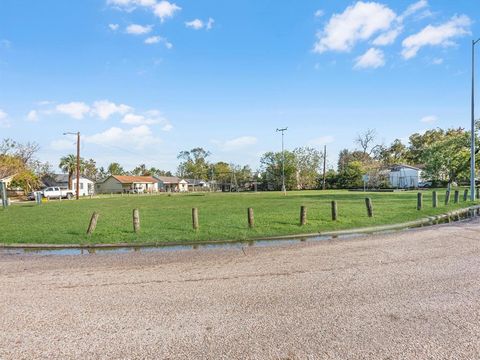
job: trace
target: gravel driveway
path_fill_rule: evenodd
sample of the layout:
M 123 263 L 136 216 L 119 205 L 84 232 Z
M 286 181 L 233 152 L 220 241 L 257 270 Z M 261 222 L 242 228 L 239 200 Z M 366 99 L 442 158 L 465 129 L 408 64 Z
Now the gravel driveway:
M 0 255 L 0 359 L 164 359 L 480 359 L 480 222 L 476 220 L 432 228 L 359 238 L 263 248 L 253 246 L 240 249 L 111 254 L 75 256 Z

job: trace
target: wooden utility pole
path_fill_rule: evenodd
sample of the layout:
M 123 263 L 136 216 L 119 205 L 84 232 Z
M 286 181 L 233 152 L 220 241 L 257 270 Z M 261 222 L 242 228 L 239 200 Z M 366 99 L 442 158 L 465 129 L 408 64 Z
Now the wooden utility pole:
M 326 161 L 327 149 L 326 145 L 324 145 L 323 164 L 323 184 L 322 189 L 325 190 L 326 188 Z
M 80 181 L 80 132 L 77 132 L 77 150 L 76 169 L 76 197 L 77 201 L 79 199 Z

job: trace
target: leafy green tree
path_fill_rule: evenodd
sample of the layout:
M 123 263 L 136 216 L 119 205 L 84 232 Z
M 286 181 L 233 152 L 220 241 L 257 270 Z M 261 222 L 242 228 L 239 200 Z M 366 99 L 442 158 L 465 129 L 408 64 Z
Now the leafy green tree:
M 98 170 L 96 166 L 96 162 L 92 159 L 90 159 L 86 161 L 83 161 L 83 174 L 91 179 L 96 180 L 100 178 Z
M 267 152 L 262 157 L 260 161 L 261 165 L 263 181 L 271 186 L 275 190 L 281 190 L 282 186 L 282 170 L 283 156 L 282 152 Z M 295 189 L 297 184 L 296 179 L 297 165 L 296 158 L 294 153 L 286 150 L 285 153 L 285 183 L 287 190 Z
M 125 170 L 123 168 L 119 163 L 115 162 L 114 162 L 110 164 L 109 165 L 107 168 L 107 174 L 110 175 L 123 175 L 125 174 Z
M 363 186 L 363 181 L 362 177 L 366 172 L 363 164 L 359 161 L 351 161 L 339 171 L 338 176 L 338 184 L 340 188 L 359 188 Z
M 218 162 L 214 164 L 213 164 L 211 169 L 213 170 L 210 173 L 210 180 L 214 180 L 219 184 L 223 184 L 231 182 L 232 170 L 229 163 L 223 162 Z
M 420 159 L 425 166 L 425 175 L 431 179 L 437 181 L 445 181 L 449 183 L 461 180 L 465 180 L 469 178 L 470 148 L 470 133 L 462 129 L 450 129 L 442 133 L 438 138 L 423 150 L 422 155 Z
M 77 161 L 77 157 L 75 155 L 71 154 L 66 156 L 65 156 L 60 159 L 59 167 L 63 172 L 68 174 L 68 188 L 70 189 L 72 188 L 72 184 L 73 176 L 76 172 Z M 83 166 L 84 162 L 82 158 L 80 158 L 80 172 L 84 171 L 83 170 Z
M 396 139 L 390 146 L 386 147 L 381 147 L 378 154 L 378 158 L 385 166 L 389 166 L 397 164 L 410 163 L 409 155 L 407 146 L 402 143 L 400 139 Z
M 313 148 L 307 147 L 298 147 L 293 152 L 295 156 L 296 164 L 296 188 L 301 189 L 313 189 L 317 187 L 318 179 L 320 175 L 320 167 L 322 163 L 323 159 L 323 155 L 317 150 Z
M 177 174 L 181 177 L 185 178 L 202 179 L 207 179 L 209 175 L 210 164 L 208 163 L 207 159 L 211 154 L 210 152 L 200 147 L 198 147 L 188 151 L 181 151 L 177 157 L 178 159 L 182 160 L 178 167 Z

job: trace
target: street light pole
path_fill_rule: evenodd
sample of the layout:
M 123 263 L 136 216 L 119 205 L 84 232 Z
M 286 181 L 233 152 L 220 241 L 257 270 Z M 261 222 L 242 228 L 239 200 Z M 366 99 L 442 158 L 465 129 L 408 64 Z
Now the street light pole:
M 67 132 L 68 133 L 63 133 L 63 135 L 77 135 L 77 147 L 76 166 L 76 200 L 79 200 L 80 182 L 80 132 L 75 133 Z
M 285 161 L 284 142 L 284 132 L 288 130 L 288 127 L 285 128 L 277 129 L 276 128 L 276 132 L 281 132 L 282 134 L 282 191 L 286 196 L 285 174 Z
M 470 197 L 471 201 L 475 201 L 475 190 L 476 192 L 475 184 L 476 186 L 475 179 L 475 138 L 476 140 L 475 131 L 475 71 L 475 46 L 480 40 L 480 38 L 476 40 L 472 40 L 472 89 L 471 97 L 472 95 L 471 102 L 471 161 L 470 168 L 471 166 L 470 183 Z

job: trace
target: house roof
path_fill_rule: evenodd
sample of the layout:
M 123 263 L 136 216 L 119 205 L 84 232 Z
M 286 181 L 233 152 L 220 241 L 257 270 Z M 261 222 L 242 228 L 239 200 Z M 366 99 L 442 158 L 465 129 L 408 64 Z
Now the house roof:
M 43 183 L 47 186 L 55 186 L 61 184 L 67 184 L 68 182 L 68 174 L 49 174 L 51 175 L 46 175 L 41 179 Z M 82 175 L 81 174 L 80 179 L 86 179 L 91 181 L 94 182 L 94 180 Z M 72 181 L 76 180 L 76 174 L 73 174 L 72 179 Z
M 420 171 L 421 169 L 420 167 L 416 167 L 404 164 L 395 164 L 397 165 L 393 165 L 390 169 L 393 171 L 397 171 L 401 168 L 406 168 L 415 170 Z
M 180 180 L 178 177 L 162 176 L 153 176 L 154 179 L 157 179 L 163 182 L 163 183 L 170 184 L 177 184 L 181 181 Z
M 158 181 L 157 180 L 150 176 L 130 176 L 116 175 L 112 175 L 113 179 L 114 178 L 118 181 L 123 184 L 140 183 L 155 183 Z
M 207 182 L 203 180 L 195 179 L 186 179 L 186 180 L 189 185 L 193 185 L 195 186 L 207 184 Z
M 0 178 L 0 182 L 6 182 L 10 181 L 14 178 L 16 174 L 11 174 L 13 175 L 6 176 L 2 178 Z

